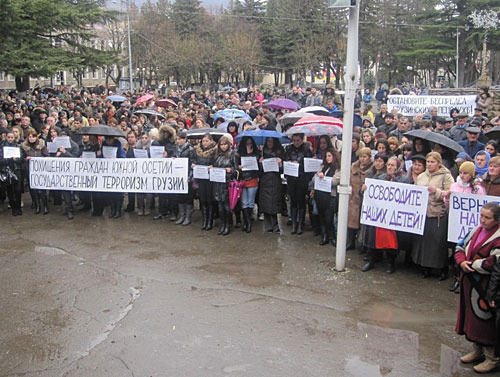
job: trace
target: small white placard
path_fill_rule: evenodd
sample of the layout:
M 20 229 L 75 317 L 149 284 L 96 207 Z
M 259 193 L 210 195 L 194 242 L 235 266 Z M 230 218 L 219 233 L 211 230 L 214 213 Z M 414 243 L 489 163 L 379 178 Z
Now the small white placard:
M 213 168 L 213 166 L 210 170 L 210 181 L 214 182 L 225 183 L 226 181 L 226 169 L 224 168 Z
M 15 147 L 5 146 L 3 148 L 3 157 L 7 159 L 8 158 L 20 158 L 21 156 L 21 152 L 19 147 Z
M 193 171 L 193 178 L 198 179 L 210 179 L 210 176 L 208 166 L 202 165 L 195 165 Z
M 279 172 L 279 166 L 277 158 L 267 158 L 262 161 L 262 165 L 264 173 L 265 172 Z
M 298 177 L 299 175 L 299 165 L 300 164 L 287 161 L 286 160 L 283 164 L 284 170 L 284 175 L 292 176 L 294 177 Z
M 151 158 L 164 158 L 163 152 L 165 151 L 164 147 L 162 146 L 150 146 L 150 152 Z
M 413 161 L 411 160 L 405 160 L 405 167 L 407 172 L 409 171 L 413 164 Z
M 243 167 L 242 171 L 252 171 L 259 170 L 257 160 L 257 158 L 252 156 L 253 157 L 247 157 L 241 157 L 241 163 Z
M 57 146 L 57 148 L 63 147 L 63 148 L 67 149 L 71 149 L 71 144 L 69 136 L 58 136 L 60 137 L 55 137 L 54 142 Z
M 58 151 L 58 147 L 56 143 L 54 142 L 47 142 L 47 149 L 49 153 L 56 153 Z
M 96 153 L 91 151 L 83 151 L 82 154 L 82 158 L 86 159 L 95 158 L 96 158 Z
M 137 158 L 148 158 L 148 151 L 145 149 L 134 149 L 134 157 Z
M 318 172 L 321 168 L 322 160 L 318 159 L 310 158 L 304 158 L 304 172 L 314 172 L 314 173 Z
M 116 147 L 104 146 L 102 148 L 102 153 L 104 158 L 116 158 L 117 150 L 118 148 Z
M 378 151 L 376 150 L 371 150 L 372 159 L 376 158 L 375 157 L 378 153 Z
M 332 189 L 332 177 L 327 177 L 319 178 L 316 174 L 314 181 L 314 189 L 320 191 L 331 193 Z

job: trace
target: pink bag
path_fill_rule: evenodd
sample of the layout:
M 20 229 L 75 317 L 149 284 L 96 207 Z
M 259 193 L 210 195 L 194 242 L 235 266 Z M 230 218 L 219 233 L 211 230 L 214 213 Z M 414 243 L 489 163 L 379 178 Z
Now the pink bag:
M 245 184 L 244 181 L 230 181 L 229 184 L 228 193 L 229 191 L 229 201 L 231 212 L 235 208 L 240 198 Z

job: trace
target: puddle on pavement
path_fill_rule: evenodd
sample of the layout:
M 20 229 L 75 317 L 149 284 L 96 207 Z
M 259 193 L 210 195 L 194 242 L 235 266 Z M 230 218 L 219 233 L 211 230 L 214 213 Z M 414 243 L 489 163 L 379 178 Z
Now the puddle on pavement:
M 199 269 L 212 273 L 226 275 L 238 278 L 242 284 L 254 287 L 266 287 L 278 284 L 280 283 L 278 276 L 282 268 L 281 264 L 263 265 L 259 265 L 247 263 L 213 263 L 215 264 L 210 264 L 199 267 Z

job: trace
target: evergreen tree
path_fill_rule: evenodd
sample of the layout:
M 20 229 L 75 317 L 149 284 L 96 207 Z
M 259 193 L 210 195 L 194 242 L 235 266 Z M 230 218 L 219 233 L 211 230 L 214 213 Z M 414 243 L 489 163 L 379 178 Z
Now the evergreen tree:
M 200 0 L 175 0 L 171 8 L 171 18 L 175 25 L 176 31 L 180 37 L 184 39 L 195 34 L 198 29 L 201 25 L 202 21 L 203 10 Z

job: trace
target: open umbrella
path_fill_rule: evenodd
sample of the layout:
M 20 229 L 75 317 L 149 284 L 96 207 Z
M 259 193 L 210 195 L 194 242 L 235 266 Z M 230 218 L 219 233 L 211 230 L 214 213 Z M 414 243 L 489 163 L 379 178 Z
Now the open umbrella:
M 228 91 L 232 89 L 232 87 L 230 86 L 226 86 L 221 89 L 224 91 Z
M 299 105 L 295 102 L 289 99 L 278 99 L 272 101 L 267 104 L 268 107 L 274 109 L 281 109 L 286 110 L 295 111 L 299 109 Z
M 142 109 L 134 112 L 134 114 L 139 114 L 152 115 L 164 118 L 166 118 L 167 117 L 163 114 L 155 110 L 149 109 Z
M 246 93 L 248 90 L 248 88 L 240 88 L 238 91 L 238 93 Z
M 96 125 L 98 126 L 83 127 L 79 130 L 78 130 L 77 134 L 84 135 L 107 136 L 117 137 L 121 137 L 125 138 L 125 137 L 119 129 L 105 125 Z
M 217 139 L 226 134 L 227 132 L 212 128 L 193 128 L 187 131 L 187 138 L 190 139 L 201 139 L 206 133 L 211 134 L 214 139 Z
M 286 133 L 287 136 L 291 136 L 294 134 L 303 134 L 306 136 L 311 136 L 334 135 L 342 135 L 343 130 L 340 126 L 336 125 L 321 124 L 317 123 L 318 124 L 311 124 L 295 126 L 291 127 Z
M 110 95 L 112 96 L 108 96 L 104 99 L 107 101 L 115 102 L 119 103 L 124 102 L 127 98 L 123 96 L 117 95 Z
M 282 134 L 276 131 L 270 130 L 263 130 L 257 129 L 259 130 L 251 130 L 243 132 L 237 135 L 235 139 L 239 143 L 243 137 L 251 137 L 255 141 L 257 145 L 264 145 L 267 138 L 274 138 L 279 140 L 281 144 L 287 144 L 291 142 L 289 139 Z
M 143 102 L 147 102 L 154 98 L 155 97 L 151 94 L 145 94 L 137 99 L 136 102 L 138 104 Z
M 301 110 L 299 111 L 293 112 L 285 114 L 279 119 L 279 123 L 283 126 L 294 124 L 299 120 L 305 117 L 310 116 L 313 114 L 302 112 Z
M 314 116 L 307 116 L 303 118 L 302 118 L 295 123 L 295 126 L 309 125 L 314 124 L 329 125 L 333 125 L 337 126 L 341 128 L 343 127 L 343 123 L 340 119 L 328 116 L 316 116 L 312 115 Z
M 363 125 L 363 121 L 360 115 L 355 113 L 353 117 L 353 126 L 358 126 L 362 127 Z M 343 119 L 344 115 L 344 111 L 342 110 L 338 110 L 331 113 L 330 116 L 333 117 L 341 119 Z
M 219 119 L 217 118 L 222 118 L 226 120 L 228 119 L 245 118 L 251 121 L 251 117 L 243 111 L 238 109 L 225 109 L 219 111 L 214 114 L 214 120 Z
M 170 99 L 160 99 L 156 101 L 155 100 L 155 105 L 160 107 L 167 108 L 170 106 L 177 108 L 178 105 L 172 100 Z
M 412 130 L 403 134 L 406 136 L 412 138 L 419 138 L 433 143 L 438 144 L 458 153 L 464 152 L 463 147 L 453 140 L 441 134 L 431 131 L 423 130 L 417 129 L 419 130 Z
M 328 115 L 329 113 L 329 111 L 323 107 L 319 106 L 308 106 L 310 107 L 305 107 L 301 109 L 301 112 L 311 113 L 317 115 Z
M 500 140 L 500 126 L 496 126 L 494 127 L 485 133 L 486 137 L 490 140 Z

